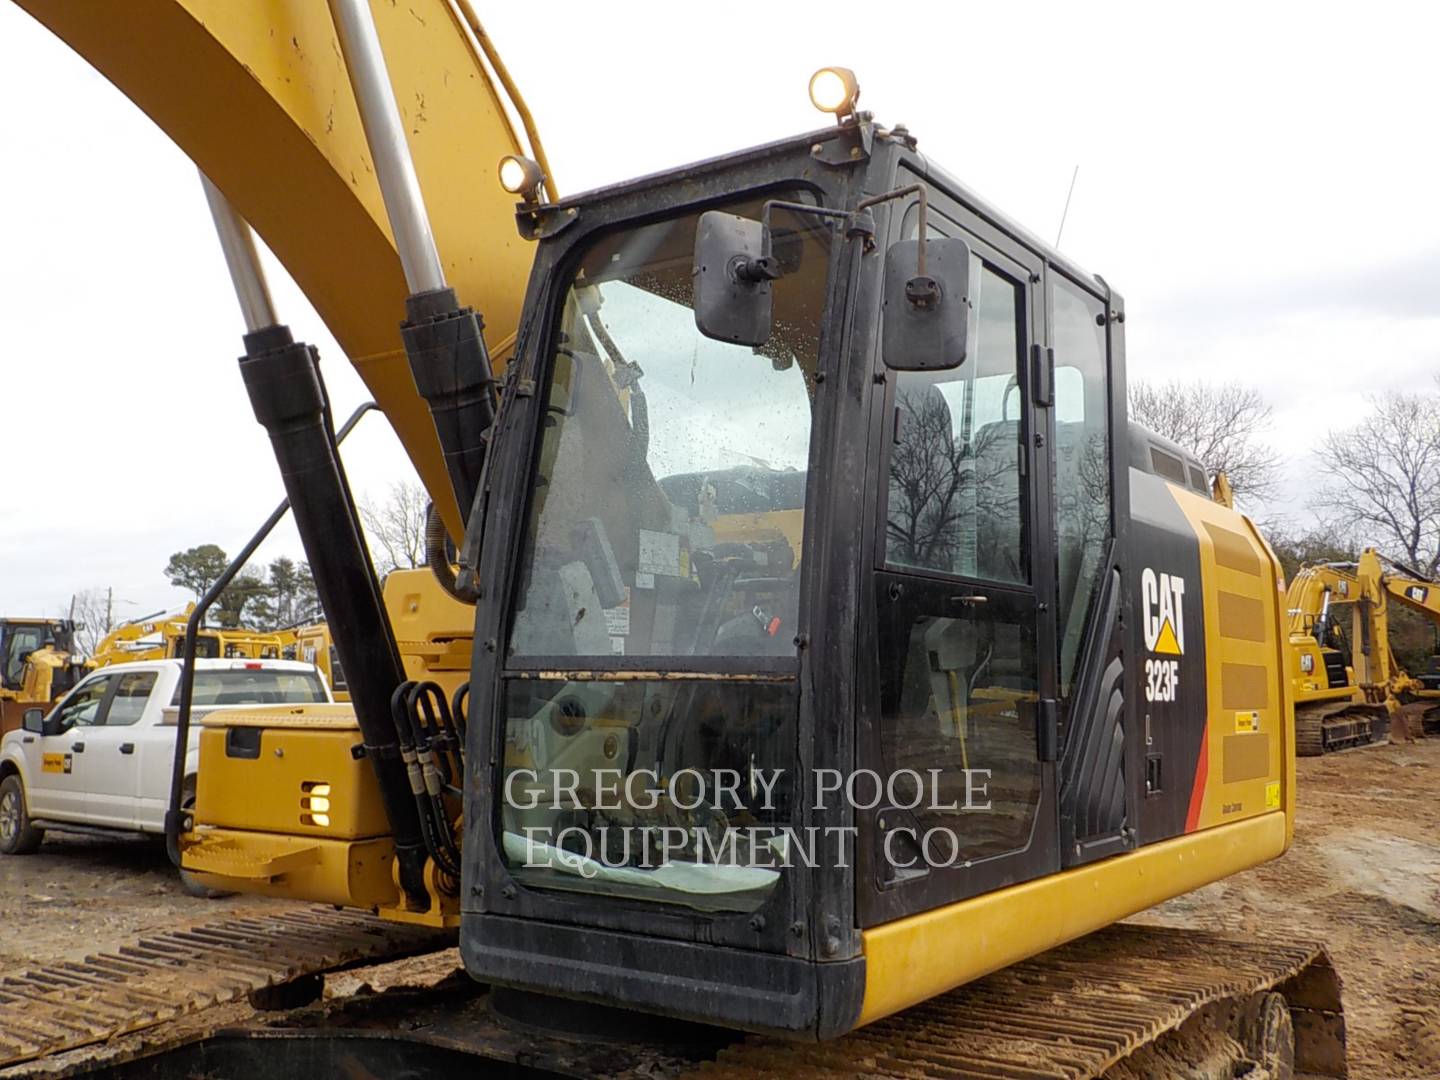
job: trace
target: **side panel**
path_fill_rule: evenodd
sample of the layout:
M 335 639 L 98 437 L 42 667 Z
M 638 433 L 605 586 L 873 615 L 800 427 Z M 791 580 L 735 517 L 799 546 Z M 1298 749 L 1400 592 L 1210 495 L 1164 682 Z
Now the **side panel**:
M 1202 600 L 1205 589 L 1195 528 L 1178 506 L 1179 488 L 1158 477 L 1132 468 L 1130 475 L 1132 556 L 1125 570 L 1130 577 L 1132 608 L 1125 617 L 1130 648 L 1130 689 L 1144 780 L 1138 827 L 1141 844 L 1171 837 L 1195 828 L 1190 811 L 1205 783 L 1208 690 L 1207 647 L 1210 627 Z
M 1135 658 L 1132 685 L 1143 748 L 1145 789 L 1138 827 L 1142 845 L 1287 807 L 1286 751 L 1293 741 L 1293 708 L 1287 679 L 1282 580 L 1272 554 L 1243 515 L 1155 476 L 1132 470 L 1133 530 L 1131 649 Z
M 1293 805 L 1293 702 L 1284 664 L 1286 645 L 1283 579 L 1273 555 L 1246 518 L 1203 498 L 1174 488 L 1177 503 L 1197 535 L 1203 590 L 1207 683 L 1211 688 L 1205 751 L 1196 773 L 1195 794 L 1188 812 L 1187 830 L 1203 829 Z

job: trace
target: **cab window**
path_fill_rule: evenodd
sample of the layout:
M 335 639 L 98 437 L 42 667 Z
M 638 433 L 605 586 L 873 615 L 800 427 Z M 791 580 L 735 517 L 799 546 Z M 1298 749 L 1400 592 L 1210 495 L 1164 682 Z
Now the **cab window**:
M 1097 579 L 1098 566 L 1105 540 L 1110 534 L 1110 488 L 1108 367 L 1104 325 L 1105 304 L 1057 274 L 1052 277 L 1052 339 L 1054 343 L 1055 487 L 1058 576 L 1058 630 L 1060 637 L 1060 691 L 1063 698 L 1070 694 L 1083 631 Z
M 886 523 L 886 558 L 889 565 L 1021 585 L 1030 580 L 1024 529 L 1024 480 L 1020 472 L 1022 395 L 1019 386 L 1019 326 L 1023 313 L 1020 286 L 974 256 L 979 293 L 972 312 L 973 357 L 954 371 L 936 373 L 896 372 L 895 434 L 890 452 L 888 509 Z
M 7 654 L 5 658 L 4 682 L 11 686 L 19 686 L 24 670 L 24 658 L 31 652 L 41 647 L 44 631 L 39 627 L 21 627 L 12 632 Z

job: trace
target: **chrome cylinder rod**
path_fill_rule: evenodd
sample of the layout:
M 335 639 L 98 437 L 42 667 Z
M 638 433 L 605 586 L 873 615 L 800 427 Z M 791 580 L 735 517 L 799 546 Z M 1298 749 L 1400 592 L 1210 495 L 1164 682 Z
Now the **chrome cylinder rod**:
M 250 227 L 219 190 L 202 172 L 201 179 L 229 273 L 240 305 L 247 333 L 275 326 L 278 322 Z
M 407 285 L 412 295 L 446 288 L 446 282 L 386 66 L 385 59 L 368 0 L 329 0 L 329 5 L 357 103 Z

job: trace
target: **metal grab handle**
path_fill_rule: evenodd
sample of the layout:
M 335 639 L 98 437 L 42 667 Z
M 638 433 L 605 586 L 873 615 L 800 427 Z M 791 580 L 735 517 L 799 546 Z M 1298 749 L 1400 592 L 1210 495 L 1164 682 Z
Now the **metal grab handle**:
M 955 595 L 951 597 L 952 602 L 970 605 L 987 603 L 989 598 L 986 595 Z

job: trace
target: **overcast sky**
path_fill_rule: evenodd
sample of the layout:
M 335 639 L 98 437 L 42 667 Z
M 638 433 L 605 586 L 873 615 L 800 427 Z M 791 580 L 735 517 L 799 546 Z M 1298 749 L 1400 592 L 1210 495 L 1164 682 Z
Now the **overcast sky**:
M 1430 5 L 1132 4 L 757 5 L 612 2 L 551 5 L 540 33 L 533 5 L 476 3 L 537 119 L 562 191 L 570 193 L 819 126 L 804 89 L 816 66 L 844 62 L 859 72 L 863 102 L 884 124 L 906 123 L 930 156 L 1039 235 L 1053 240 L 1073 168 L 1080 168 L 1061 248 L 1126 295 L 1131 376 L 1237 380 L 1257 387 L 1276 407 L 1271 440 L 1286 451 L 1292 488 L 1303 486 L 1318 435 L 1358 420 L 1362 394 L 1385 388 L 1427 388 L 1440 363 L 1440 241 L 1434 75 L 1440 8 Z M 75 590 L 113 585 L 122 617 L 183 603 L 161 574 L 170 552 L 211 540 L 234 552 L 283 493 L 266 439 L 253 417 L 235 367 L 241 325 L 193 166 L 142 113 L 45 29 L 0 0 L 0 202 L 5 220 L 0 256 L 5 508 L 0 514 L 0 614 L 57 613 Z M 271 260 L 272 285 L 282 317 L 321 349 L 340 413 L 362 400 L 364 389 L 306 303 Z M 411 472 L 383 419 L 370 417 L 345 450 L 354 487 L 377 494 Z M 288 524 L 263 553 L 300 552 Z

